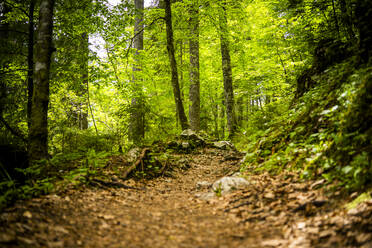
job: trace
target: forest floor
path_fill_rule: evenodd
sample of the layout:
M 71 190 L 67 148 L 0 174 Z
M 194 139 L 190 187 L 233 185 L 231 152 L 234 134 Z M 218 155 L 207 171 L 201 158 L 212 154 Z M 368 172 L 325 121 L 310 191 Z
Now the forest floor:
M 265 173 L 257 174 L 247 172 L 245 176 L 250 184 L 220 197 L 216 196 L 207 200 L 201 199 L 198 195 L 212 190 L 197 186 L 198 182 L 205 181 L 212 183 L 217 179 L 239 170 L 239 160 L 241 155 L 233 152 L 209 148 L 203 148 L 192 153 L 175 155 L 189 161 L 190 168 L 186 170 L 179 169 L 174 171 L 171 177 L 161 177 L 149 180 L 136 181 L 132 179 L 122 182 L 132 188 L 86 187 L 72 188 L 63 192 L 51 194 L 25 201 L 20 201 L 0 214 L 0 247 L 7 247 L 161 247 L 331 247 L 372 247 L 372 202 L 368 201 L 349 211 L 343 207 L 346 200 L 340 196 L 338 192 L 326 193 L 323 180 L 302 182 L 295 174 L 285 173 L 278 176 L 271 176 Z

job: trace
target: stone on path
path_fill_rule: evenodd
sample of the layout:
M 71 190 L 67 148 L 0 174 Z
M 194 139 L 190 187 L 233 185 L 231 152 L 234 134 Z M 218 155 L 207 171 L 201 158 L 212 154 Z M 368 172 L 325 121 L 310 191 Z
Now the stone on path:
M 245 179 L 241 177 L 231 176 L 225 176 L 227 177 L 223 177 L 213 183 L 212 188 L 215 192 L 218 191 L 222 193 L 226 193 L 239 188 L 250 185 L 249 184 L 249 182 Z

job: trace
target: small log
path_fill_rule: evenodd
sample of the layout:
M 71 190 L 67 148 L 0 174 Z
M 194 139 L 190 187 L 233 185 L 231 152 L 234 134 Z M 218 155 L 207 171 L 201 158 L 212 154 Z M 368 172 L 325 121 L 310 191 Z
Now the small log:
M 133 170 L 137 168 L 138 165 L 142 164 L 143 160 L 146 155 L 147 152 L 151 150 L 148 148 L 144 148 L 141 153 L 139 157 L 135 163 L 134 163 L 126 170 L 121 178 L 121 179 L 125 179 Z

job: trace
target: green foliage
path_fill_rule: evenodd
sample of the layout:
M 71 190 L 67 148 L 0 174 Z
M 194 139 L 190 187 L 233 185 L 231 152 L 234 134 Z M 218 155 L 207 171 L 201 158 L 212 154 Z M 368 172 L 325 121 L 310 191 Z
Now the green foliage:
M 257 142 L 253 142 L 248 148 L 249 152 L 246 157 L 245 169 L 252 165 L 256 166 L 260 170 L 267 170 L 279 173 L 282 169 L 300 170 L 304 178 L 323 177 L 331 182 L 338 181 L 347 189 L 353 190 L 367 187 L 372 178 L 371 164 L 370 139 L 371 128 L 370 124 L 371 116 L 371 107 L 365 104 L 365 99 L 371 96 L 366 91 L 370 86 L 371 68 L 354 69 L 352 59 L 328 69 L 323 75 L 314 76 L 318 82 L 315 87 L 298 100 L 296 104 L 287 110 L 285 114 L 270 123 Z
M 25 183 L 21 184 L 21 183 L 11 179 L 4 181 L 0 183 L 0 210 L 18 199 L 26 199 L 49 193 L 72 185 L 74 186 L 78 186 L 82 184 L 89 184 L 95 178 L 104 178 L 105 176 L 102 170 L 107 163 L 110 153 L 103 151 L 97 153 L 94 149 L 90 149 L 86 152 L 64 153 L 56 154 L 51 160 L 47 161 L 46 160 L 40 161 L 29 167 L 24 169 L 16 169 L 25 175 L 27 179 Z

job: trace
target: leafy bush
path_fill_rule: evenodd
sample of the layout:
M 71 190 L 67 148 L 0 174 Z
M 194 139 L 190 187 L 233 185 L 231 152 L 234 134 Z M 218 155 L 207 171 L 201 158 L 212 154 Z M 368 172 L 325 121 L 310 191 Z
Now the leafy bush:
M 372 152 L 370 138 L 372 134 L 372 102 L 371 98 L 372 86 L 372 67 L 355 69 L 351 61 L 347 61 L 336 65 L 327 70 L 323 74 L 312 76 L 317 82 L 315 87 L 301 97 L 293 107 L 288 109 L 282 117 L 276 118 L 272 121 L 267 123 L 267 128 L 258 132 L 261 137 L 257 142 L 251 142 L 248 146 L 248 152 L 243 170 L 252 165 L 260 170 L 268 170 L 274 172 L 278 172 L 284 169 L 301 170 L 303 178 L 323 177 L 330 181 L 338 180 L 348 189 L 353 190 L 367 187 L 372 178 L 371 156 Z M 257 123 L 263 123 L 258 119 Z

